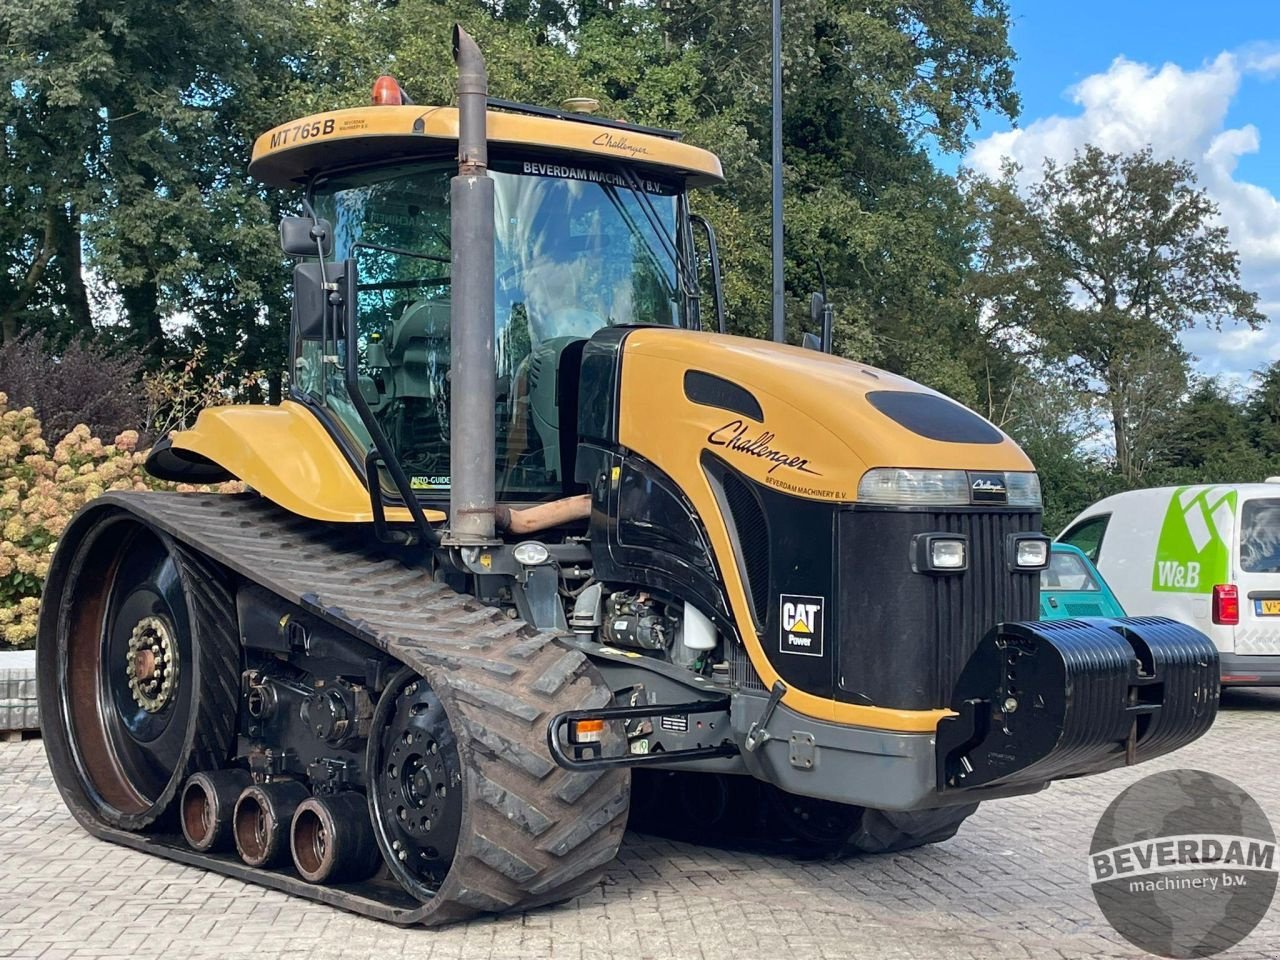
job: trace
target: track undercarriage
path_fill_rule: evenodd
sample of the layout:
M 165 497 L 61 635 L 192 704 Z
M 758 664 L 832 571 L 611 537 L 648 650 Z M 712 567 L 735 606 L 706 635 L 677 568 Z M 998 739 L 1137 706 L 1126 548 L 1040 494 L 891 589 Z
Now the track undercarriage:
M 589 889 L 615 854 L 626 823 L 630 784 L 625 770 L 570 772 L 545 759 L 545 721 L 556 712 L 605 705 L 611 694 L 583 655 L 354 538 L 290 516 L 255 497 L 110 495 L 74 521 L 51 577 L 43 635 L 60 641 L 41 645 L 43 697 L 60 708 L 45 719 L 45 735 L 57 782 L 70 808 L 87 830 L 105 839 L 394 922 L 435 925 L 482 913 L 561 901 Z

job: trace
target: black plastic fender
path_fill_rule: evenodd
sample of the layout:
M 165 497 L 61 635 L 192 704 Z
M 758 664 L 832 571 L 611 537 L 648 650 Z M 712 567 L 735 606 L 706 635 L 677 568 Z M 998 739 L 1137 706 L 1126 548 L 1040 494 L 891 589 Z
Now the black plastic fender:
M 996 626 L 984 638 L 957 680 L 951 706 L 956 715 L 940 723 L 937 736 L 938 786 L 943 793 L 997 784 L 1042 783 L 1148 760 L 1190 743 L 1207 731 L 1216 716 L 1220 687 L 1218 656 L 1212 641 L 1189 625 L 1158 617 L 1008 623 Z

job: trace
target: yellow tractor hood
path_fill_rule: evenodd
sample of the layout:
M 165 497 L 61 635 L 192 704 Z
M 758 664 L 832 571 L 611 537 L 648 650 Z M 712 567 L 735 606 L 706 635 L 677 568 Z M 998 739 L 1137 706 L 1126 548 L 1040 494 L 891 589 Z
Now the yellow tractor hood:
M 854 501 L 862 474 L 875 467 L 996 471 L 1032 471 L 1031 461 L 1006 434 L 959 403 L 903 377 L 817 351 L 752 339 L 666 329 L 639 329 L 626 337 L 618 434 L 623 445 L 659 462 L 695 463 L 705 450 L 723 459 L 749 477 L 787 493 L 814 499 Z M 743 395 L 720 406 L 715 399 L 737 388 Z M 699 395 L 699 382 L 712 384 Z

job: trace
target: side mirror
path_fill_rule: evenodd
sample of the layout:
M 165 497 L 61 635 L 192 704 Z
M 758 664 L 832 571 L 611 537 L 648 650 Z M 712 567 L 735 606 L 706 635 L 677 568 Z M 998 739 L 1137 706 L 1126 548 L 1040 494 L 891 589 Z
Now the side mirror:
M 322 248 L 324 256 L 330 256 L 332 247 L 331 226 L 327 220 L 307 217 L 283 217 L 279 223 L 281 250 L 288 256 L 301 257 L 315 257 L 319 255 Z
M 823 352 L 823 347 L 820 338 L 811 332 L 804 332 L 802 336 L 802 348 Z
M 304 340 L 320 341 L 326 339 L 326 317 L 329 312 L 329 294 L 342 279 L 342 265 L 333 263 L 323 264 L 318 261 L 297 264 L 294 273 L 294 292 L 292 312 L 292 320 L 298 336 Z M 333 337 L 339 332 L 330 328 L 328 336 Z M 330 287 L 326 290 L 326 278 Z
M 834 311 L 832 306 L 827 301 L 824 293 L 814 292 L 811 297 L 810 306 L 810 315 L 811 323 L 821 331 L 820 335 L 805 334 L 806 341 L 804 345 L 808 346 L 808 338 L 812 336 L 818 345 L 814 348 L 830 354 L 833 349 L 833 327 Z

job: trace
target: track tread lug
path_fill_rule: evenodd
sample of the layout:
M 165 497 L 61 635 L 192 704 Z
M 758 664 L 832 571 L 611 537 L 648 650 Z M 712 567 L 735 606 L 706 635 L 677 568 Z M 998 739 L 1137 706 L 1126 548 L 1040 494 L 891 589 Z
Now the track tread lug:
M 475 778 L 476 798 L 497 810 L 508 820 L 518 825 L 525 831 L 535 837 L 540 836 L 552 827 L 555 821 L 541 810 L 533 803 L 514 791 L 492 780 L 477 772 Z
M 515 719 L 531 724 L 540 717 L 543 711 L 512 694 L 497 690 L 469 678 L 460 678 L 456 677 L 451 679 L 450 684 L 455 690 L 482 706 L 491 707 Z
M 586 657 L 581 651 L 571 649 L 565 651 L 549 669 L 545 670 L 539 678 L 532 683 L 532 689 L 546 696 L 554 696 L 577 674 L 586 662 Z
M 523 770 L 535 780 L 542 780 L 558 769 L 550 759 L 534 753 L 489 727 L 470 718 L 464 718 L 464 723 L 471 736 L 482 745 L 498 760 L 506 764 Z
M 629 802 L 629 795 L 624 792 L 609 797 L 605 802 L 589 813 L 576 817 L 567 824 L 565 829 L 549 836 L 539 844 L 539 848 L 558 856 L 563 856 L 582 844 L 618 817 L 626 813 Z
M 574 804 L 601 779 L 604 774 L 602 770 L 579 772 L 568 772 L 555 792 L 555 796 L 563 802 L 570 805 Z
M 538 868 L 504 847 L 481 834 L 477 834 L 475 840 L 475 855 L 490 867 L 517 883 L 526 883 L 538 874 Z

